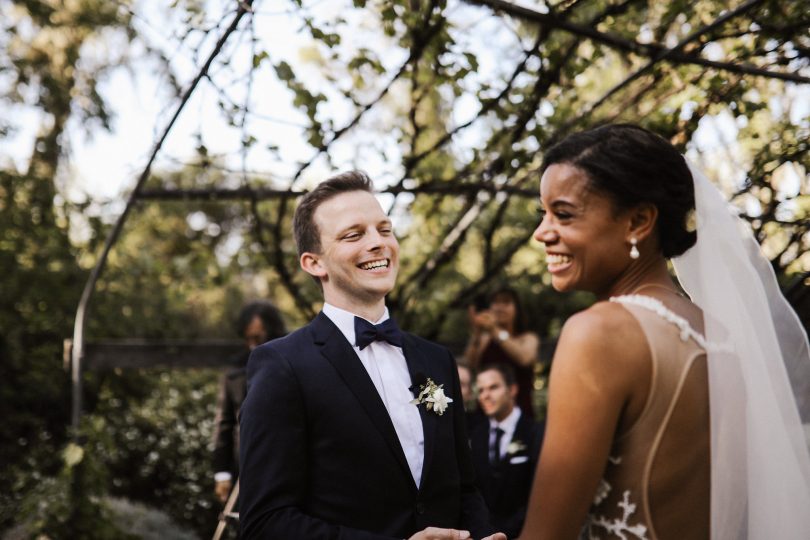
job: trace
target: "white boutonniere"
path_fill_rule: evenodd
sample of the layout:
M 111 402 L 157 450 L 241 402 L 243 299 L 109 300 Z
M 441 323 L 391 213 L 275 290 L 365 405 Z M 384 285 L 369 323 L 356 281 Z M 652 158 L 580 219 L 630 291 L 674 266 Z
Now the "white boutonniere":
M 507 455 L 513 455 L 527 450 L 526 444 L 519 440 L 514 440 L 510 442 L 507 448 Z
M 425 383 L 419 386 L 419 392 L 416 397 L 410 403 L 416 405 L 425 404 L 427 410 L 432 410 L 441 416 L 445 411 L 449 404 L 453 402 L 453 399 L 445 395 L 442 386 L 437 384 L 428 377 Z

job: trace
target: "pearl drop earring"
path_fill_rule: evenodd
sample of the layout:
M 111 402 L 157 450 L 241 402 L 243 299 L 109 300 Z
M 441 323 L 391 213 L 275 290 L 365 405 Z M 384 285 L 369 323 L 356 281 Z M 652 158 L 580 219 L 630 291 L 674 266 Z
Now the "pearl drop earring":
M 639 258 L 640 254 L 638 249 L 637 246 L 637 240 L 635 237 L 631 237 L 630 241 L 631 245 L 630 253 L 629 254 L 631 259 L 635 260 Z

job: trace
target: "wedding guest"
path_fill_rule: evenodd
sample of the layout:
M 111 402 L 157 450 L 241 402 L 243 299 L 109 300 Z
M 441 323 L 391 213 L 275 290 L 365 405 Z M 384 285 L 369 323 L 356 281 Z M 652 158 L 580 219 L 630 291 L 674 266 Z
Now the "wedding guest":
M 472 373 L 470 369 L 466 364 L 459 362 L 457 365 L 463 404 L 465 411 L 466 424 L 468 433 L 471 432 L 472 428 L 480 421 L 484 419 L 484 415 L 478 407 L 472 381 Z
M 371 180 L 361 172 L 347 172 L 323 182 L 302 198 L 292 220 L 301 268 L 319 281 L 324 297 L 323 311 L 306 327 L 254 349 L 248 364 L 248 391 L 241 414 L 241 523 L 243 538 L 391 540 L 406 538 L 413 540 L 459 540 L 471 537 L 507 540 L 503 534 L 493 534 L 484 502 L 475 487 L 455 361 L 447 349 L 399 330 L 390 316 L 384 299 L 394 286 L 399 266 L 399 248 L 391 222 L 372 192 Z
M 539 197 L 546 212 L 534 235 L 543 245 L 553 288 L 559 291 L 585 290 L 594 293 L 598 302 L 564 323 L 552 364 L 546 432 L 522 539 L 577 539 L 584 522 L 588 538 L 683 539 L 810 538 L 810 454 L 800 435 L 804 395 L 792 391 L 810 382 L 807 336 L 779 290 L 768 261 L 763 258 L 751 234 L 729 213 L 725 199 L 669 142 L 649 131 L 632 125 L 607 125 L 570 136 L 545 152 Z M 672 260 L 687 296 L 669 274 L 666 260 Z M 693 208 L 696 231 L 689 225 Z
M 254 301 L 243 307 L 238 316 L 236 325 L 237 333 L 244 341 L 245 349 L 236 357 L 228 362 L 231 366 L 220 378 L 215 423 L 213 461 L 216 497 L 223 503 L 227 500 L 238 474 L 239 440 L 239 426 L 238 421 L 239 411 L 246 393 L 246 365 L 250 352 L 257 346 L 267 341 L 284 335 L 286 330 L 283 320 L 277 308 L 268 301 Z
M 457 367 L 459 378 L 462 400 L 466 410 L 470 404 L 475 403 L 475 399 L 472 387 L 472 374 L 469 367 L 458 362 Z
M 526 415 L 534 417 L 533 405 L 534 371 L 537 363 L 540 340 L 536 333 L 528 330 L 525 316 L 517 292 L 505 286 L 493 292 L 489 297 L 487 307 L 479 310 L 474 306 L 468 307 L 471 333 L 465 353 L 465 357 L 474 371 L 492 364 L 501 363 L 511 365 L 515 371 L 518 388 L 517 402 Z
M 479 404 L 487 420 L 473 427 L 470 434 L 471 449 L 476 476 L 476 482 L 488 507 L 493 525 L 511 538 L 517 536 L 521 529 L 525 516 L 533 475 L 542 444 L 543 426 L 524 414 L 516 402 L 518 389 L 512 367 L 505 364 L 491 364 L 480 371 L 476 378 Z

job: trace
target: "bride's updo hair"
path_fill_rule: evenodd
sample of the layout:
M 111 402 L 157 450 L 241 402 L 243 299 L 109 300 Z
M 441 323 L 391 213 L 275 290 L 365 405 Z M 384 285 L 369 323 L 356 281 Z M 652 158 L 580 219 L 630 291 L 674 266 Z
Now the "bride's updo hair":
M 660 247 L 665 258 L 681 255 L 696 242 L 696 233 L 687 228 L 688 217 L 695 204 L 692 175 L 682 155 L 667 141 L 658 135 L 638 126 L 627 124 L 614 124 L 599 127 L 571 135 L 552 147 L 546 152 L 541 173 L 554 164 L 568 164 L 578 167 L 586 173 L 593 189 L 610 197 L 617 209 L 629 209 L 641 203 L 651 203 L 658 208 L 657 231 Z

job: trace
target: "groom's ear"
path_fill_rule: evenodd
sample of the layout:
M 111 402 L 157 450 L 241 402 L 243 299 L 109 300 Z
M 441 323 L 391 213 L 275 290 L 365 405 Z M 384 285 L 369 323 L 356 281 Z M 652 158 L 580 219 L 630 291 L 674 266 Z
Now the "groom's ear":
M 327 276 L 326 270 L 321 263 L 320 257 L 316 254 L 309 252 L 304 252 L 300 257 L 299 262 L 302 269 L 313 277 L 321 279 Z
M 641 203 L 629 211 L 629 225 L 628 236 L 634 237 L 639 241 L 643 241 L 654 231 L 658 216 L 658 210 L 655 205 L 648 203 Z

